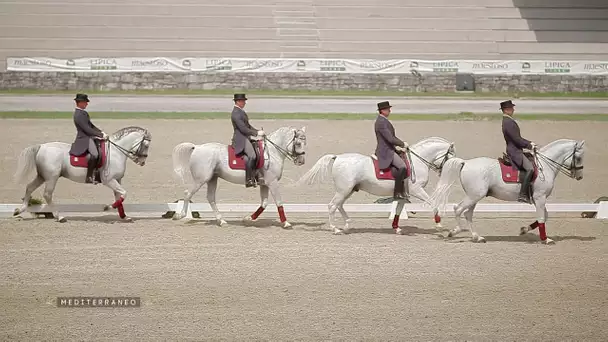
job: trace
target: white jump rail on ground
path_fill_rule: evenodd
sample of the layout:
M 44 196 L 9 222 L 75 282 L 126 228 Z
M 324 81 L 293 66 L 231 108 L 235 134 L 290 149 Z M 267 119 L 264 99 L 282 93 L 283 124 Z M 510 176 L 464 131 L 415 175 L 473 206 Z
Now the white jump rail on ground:
M 608 200 L 597 203 L 557 203 L 547 204 L 547 212 L 596 212 L 596 219 L 608 219 Z M 479 203 L 474 211 L 479 212 L 504 213 L 532 213 L 536 211 L 533 205 L 521 203 Z M 183 200 L 176 203 L 146 204 L 125 204 L 124 208 L 127 213 L 165 213 L 169 211 L 179 211 L 183 206 Z M 350 213 L 388 213 L 390 219 L 394 214 L 396 203 L 387 204 L 344 204 L 345 210 Z M 103 213 L 104 204 L 58 204 L 54 206 L 60 213 Z M 327 204 L 284 204 L 285 213 L 318 213 L 327 216 L 328 208 Z M 252 213 L 258 208 L 260 204 L 218 204 L 218 208 L 223 214 L 230 213 Z M 401 214 L 403 219 L 407 218 L 407 212 L 432 212 L 432 209 L 421 203 L 406 204 Z M 201 213 L 213 213 L 208 203 L 191 203 L 189 210 Z M 0 216 L 11 216 L 14 211 L 21 204 L 0 204 Z M 28 207 L 28 213 L 44 213 L 52 212 L 53 208 L 45 204 Z M 266 212 L 278 213 L 277 208 L 273 205 L 268 205 Z M 452 214 L 453 204 L 446 204 L 446 213 Z

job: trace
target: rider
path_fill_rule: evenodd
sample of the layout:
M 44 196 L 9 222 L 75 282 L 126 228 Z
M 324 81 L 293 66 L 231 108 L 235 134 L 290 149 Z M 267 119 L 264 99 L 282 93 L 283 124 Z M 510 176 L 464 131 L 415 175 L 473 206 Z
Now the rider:
M 534 167 L 528 158 L 523 156 L 523 148 L 532 150 L 537 148 L 536 144 L 521 137 L 520 133 L 520 129 L 517 123 L 513 118 L 515 104 L 510 100 L 499 103 L 503 113 L 502 130 L 506 144 L 507 144 L 506 149 L 507 154 L 511 160 L 512 164 L 516 166 L 520 171 L 524 172 L 523 180 L 518 199 L 519 202 L 530 203 L 530 185 L 534 172 Z
M 379 114 L 376 119 L 374 128 L 377 141 L 377 147 L 375 153 L 378 159 L 379 169 L 385 169 L 391 166 L 396 170 L 395 176 L 394 199 L 407 199 L 409 195 L 407 190 L 406 171 L 406 165 L 402 158 L 396 151 L 404 152 L 409 145 L 405 142 L 396 137 L 394 128 L 392 124 L 388 119 L 392 107 L 387 100 L 377 104 Z
M 99 154 L 97 145 L 93 139 L 107 139 L 108 135 L 95 126 L 90 120 L 90 117 L 87 111 L 85 110 L 88 105 L 89 101 L 88 95 L 84 94 L 77 94 L 74 100 L 76 103 L 76 107 L 73 116 L 74 123 L 77 130 L 77 136 L 69 152 L 72 155 L 78 156 L 83 154 L 88 151 L 90 155 L 88 162 L 87 174 L 86 179 L 86 183 L 94 183 L 96 182 L 93 176 L 93 172 L 97 165 Z
M 235 104 L 231 115 L 231 119 L 234 130 L 232 141 L 232 145 L 236 156 L 244 152 L 243 158 L 246 164 L 246 183 L 245 185 L 247 188 L 256 186 L 256 180 L 254 176 L 254 171 L 256 160 L 256 151 L 250 138 L 251 137 L 259 139 L 265 135 L 265 131 L 259 130 L 250 125 L 247 113 L 244 110 L 247 99 L 245 94 L 234 94 L 234 99 Z M 260 171 L 258 174 L 258 182 L 263 183 L 263 176 Z

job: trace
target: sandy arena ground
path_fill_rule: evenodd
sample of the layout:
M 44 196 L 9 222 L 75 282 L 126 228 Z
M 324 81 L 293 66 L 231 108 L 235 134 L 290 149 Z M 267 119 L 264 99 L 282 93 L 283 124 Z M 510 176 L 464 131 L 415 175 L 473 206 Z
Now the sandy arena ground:
M 48 220 L 0 220 L 0 340 L 454 340 L 458 341 L 519 340 L 608 340 L 608 224 L 597 219 L 581 219 L 578 213 L 552 215 L 546 229 L 557 245 L 541 246 L 536 235 L 518 237 L 519 226 L 533 222 L 533 216 L 476 214 L 476 227 L 489 243 L 472 244 L 466 232 L 456 239 L 443 239 L 432 227 L 430 215 L 419 213 L 416 219 L 402 222 L 409 235 L 395 236 L 386 217 L 355 217 L 352 235 L 332 236 L 325 217 L 309 217 L 287 213 L 295 228 L 290 232 L 280 229 L 274 213 L 263 214 L 261 221 L 249 226 L 234 219 L 221 228 L 209 223 L 210 216 L 192 224 L 153 218 L 136 220 L 133 224 L 116 223 L 116 215 L 91 218 L 69 216 L 65 225 Z M 129 203 L 155 203 L 172 201 L 183 196 L 183 188 L 172 178 L 171 151 L 180 141 L 229 143 L 232 129 L 229 121 L 165 120 L 93 120 L 108 133 L 130 124 L 149 128 L 153 137 L 150 156 L 144 168 L 129 162 L 124 183 Z M 327 203 L 332 195 L 332 186 L 290 188 L 287 184 L 304 173 L 325 153 L 372 152 L 375 144 L 371 121 L 266 121 L 253 123 L 268 132 L 285 125 L 307 126 L 308 158 L 305 167 L 286 164 L 282 197 L 289 203 Z M 606 151 L 608 123 L 568 122 L 522 122 L 522 134 L 542 145 L 563 137 L 586 140 L 585 178 L 579 182 L 560 175 L 550 202 L 590 202 L 607 193 Z M 19 151 L 31 144 L 52 141 L 72 142 L 75 133 L 71 120 L 1 120 L 0 178 L 6 182 L 0 194 L 0 203 L 18 203 L 25 188 L 11 181 Z M 455 142 L 458 157 L 499 156 L 504 148 L 499 122 L 395 122 L 397 133 L 411 144 L 434 134 Z M 56 296 L 129 296 L 141 296 L 141 309 L 55 308 Z M 57 203 L 106 203 L 112 199 L 111 190 L 60 180 L 54 197 Z M 258 191 L 220 181 L 218 192 L 219 203 L 259 202 Z M 357 192 L 348 203 L 372 203 L 377 197 Z M 449 201 L 457 202 L 463 193 L 457 186 Z M 201 189 L 194 201 L 205 202 L 205 188 Z M 452 216 L 444 217 L 444 226 L 454 227 Z M 432 191 L 437 177 L 433 175 L 427 191 Z M 34 195 L 41 198 L 41 188 Z

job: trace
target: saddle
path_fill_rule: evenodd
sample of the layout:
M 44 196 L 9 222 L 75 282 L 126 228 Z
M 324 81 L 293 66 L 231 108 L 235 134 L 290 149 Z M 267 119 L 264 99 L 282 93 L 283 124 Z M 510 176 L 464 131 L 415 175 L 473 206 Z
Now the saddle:
M 245 162 L 243 158 L 244 153 L 240 153 L 239 155 L 235 155 L 234 148 L 232 145 L 228 145 L 229 168 L 236 170 L 245 170 Z M 264 141 L 260 140 L 256 141 L 253 141 L 254 152 L 255 152 L 257 161 L 255 166 L 255 170 L 262 169 L 264 162 Z
M 497 158 L 500 164 L 502 177 L 504 182 L 509 183 L 522 183 L 524 174 L 512 163 L 511 159 L 504 151 L 502 157 Z M 534 155 L 528 152 L 523 152 L 524 156 L 531 162 L 534 168 L 534 171 L 531 182 L 533 182 L 537 177 L 538 173 L 538 169 Z
M 382 170 L 379 168 L 379 164 L 377 156 L 375 154 L 371 154 L 371 155 L 376 176 L 378 180 L 395 180 L 395 176 L 393 173 L 394 168 L 390 167 Z M 400 154 L 402 159 L 406 165 L 406 179 L 410 178 L 411 172 L 411 167 L 408 159 L 404 153 Z
M 102 140 L 95 139 L 94 142 L 98 152 L 98 156 L 95 169 L 93 171 L 93 175 L 96 181 L 100 183 L 101 182 L 99 170 L 106 162 L 107 155 L 106 146 L 105 147 L 106 142 Z M 88 163 L 91 158 L 91 154 L 87 151 L 82 154 L 77 156 L 70 154 L 70 165 L 74 167 L 81 168 L 88 168 Z

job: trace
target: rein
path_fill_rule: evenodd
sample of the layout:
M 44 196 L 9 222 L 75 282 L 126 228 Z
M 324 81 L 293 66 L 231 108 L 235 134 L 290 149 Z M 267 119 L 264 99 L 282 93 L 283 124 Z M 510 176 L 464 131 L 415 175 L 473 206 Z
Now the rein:
M 135 162 L 136 157 L 147 157 L 147 155 L 144 155 L 140 153 L 143 141 L 149 141 L 151 140 L 144 138 L 146 137 L 142 137 L 142 139 L 133 147 L 137 148 L 137 151 L 135 152 L 132 151 L 133 148 L 129 150 L 122 147 L 117 144 L 108 138 L 107 141 L 130 159 Z
M 437 157 L 430 162 L 423 158 L 419 155 L 415 153 L 412 149 L 408 147 L 407 152 L 412 154 L 422 161 L 422 163 L 426 165 L 431 169 L 434 171 L 439 173 L 445 163 L 449 158 L 450 151 L 449 147 L 446 153 L 445 153 Z M 438 167 L 434 164 L 434 162 L 442 158 L 444 158 L 443 159 L 439 167 Z
M 149 141 L 151 140 L 144 137 L 133 147 L 137 148 L 136 152 L 131 151 L 133 150 L 128 150 L 120 146 L 113 141 L 108 138 L 106 141 L 111 145 L 115 147 L 122 153 L 134 162 L 136 162 L 137 157 L 147 157 L 148 155 L 141 154 L 142 145 L 144 141 Z M 109 171 L 110 159 L 111 154 L 108 145 L 108 149 L 106 155 L 107 160 L 106 165 L 104 172 L 104 178 L 108 178 L 110 170 Z
M 264 141 L 268 142 L 278 150 L 281 155 L 289 159 L 294 162 L 295 162 L 295 158 L 301 155 L 305 155 L 305 152 L 297 153 L 295 150 L 295 145 L 293 144 L 294 140 L 295 142 L 296 134 L 294 130 L 294 135 L 292 139 L 288 145 L 292 143 L 292 150 L 290 151 L 286 149 L 279 146 L 271 140 L 266 137 L 268 136 L 264 136 Z M 269 156 L 269 151 L 268 154 Z
M 571 157 L 571 162 L 569 166 L 561 163 L 559 163 L 539 152 L 534 149 L 534 157 L 537 161 L 537 165 L 542 176 L 541 180 L 545 181 L 544 169 L 540 162 L 541 159 L 545 161 L 552 166 L 554 166 L 558 171 L 571 178 L 575 177 L 574 173 L 579 170 L 581 170 L 585 167 L 575 165 L 575 160 L 574 155 L 577 151 L 576 144 L 573 150 L 570 155 L 565 158 Z

